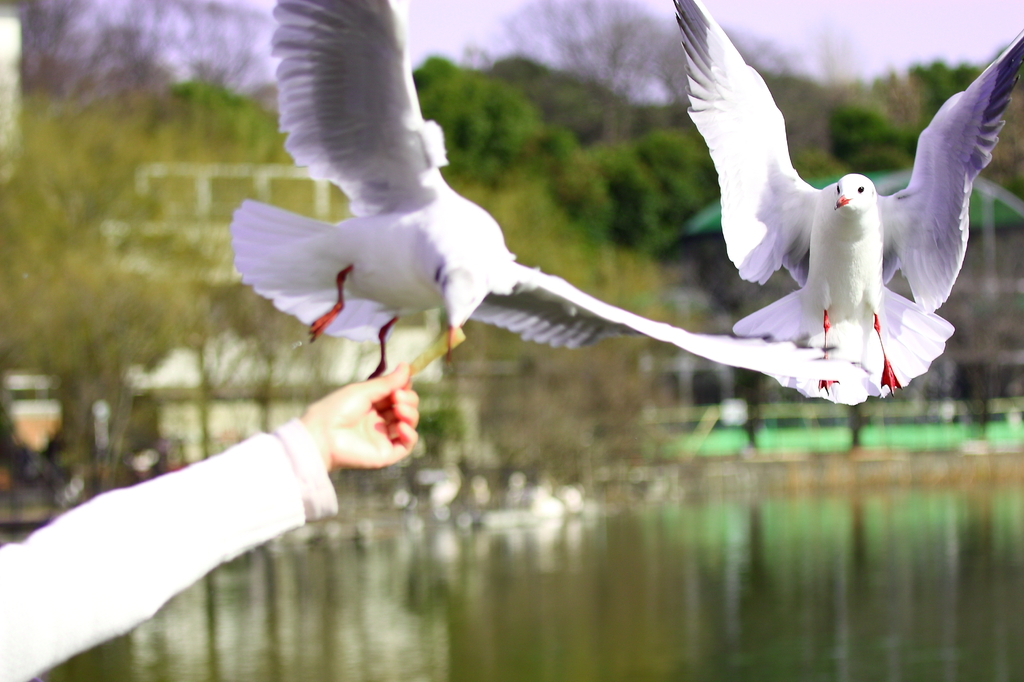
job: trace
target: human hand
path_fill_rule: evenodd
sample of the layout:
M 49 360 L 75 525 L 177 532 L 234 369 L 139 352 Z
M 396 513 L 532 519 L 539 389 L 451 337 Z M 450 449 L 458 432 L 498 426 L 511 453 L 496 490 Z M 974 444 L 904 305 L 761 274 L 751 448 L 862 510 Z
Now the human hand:
M 409 454 L 419 437 L 415 430 L 419 419 L 417 394 L 410 388 L 410 373 L 408 365 L 402 363 L 390 374 L 368 381 L 347 385 L 308 407 L 301 419 L 318 445 L 328 472 L 337 468 L 378 468 L 393 464 Z

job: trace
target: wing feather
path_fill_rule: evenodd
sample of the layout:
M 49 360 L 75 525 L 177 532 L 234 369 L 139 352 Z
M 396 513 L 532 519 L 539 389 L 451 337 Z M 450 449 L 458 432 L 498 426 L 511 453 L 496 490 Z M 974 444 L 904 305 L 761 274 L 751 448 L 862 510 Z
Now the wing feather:
M 720 363 L 768 373 L 813 378 L 835 378 L 839 380 L 860 381 L 864 375 L 863 370 L 848 363 L 822 359 L 821 349 L 800 348 L 791 343 L 691 333 L 676 327 L 647 319 L 603 302 L 580 291 L 564 280 L 512 262 L 509 275 L 515 283 L 507 293 L 490 293 L 471 318 L 513 331 L 526 340 L 573 348 L 592 344 L 602 339 L 615 336 L 647 336 Z
M 689 113 L 707 143 L 718 174 L 722 193 L 722 225 L 729 255 L 744 279 L 763 283 L 780 267 L 785 266 L 801 286 L 807 281 L 806 255 L 808 251 L 816 190 L 799 178 L 790 159 L 783 118 L 761 76 L 746 64 L 730 40 L 698 0 L 676 0 L 675 4 L 685 55 L 688 78 Z
M 443 182 L 433 169 L 445 164 L 443 134 L 435 123 L 423 120 L 413 83 L 406 42 L 407 0 L 280 0 L 273 13 L 278 25 L 273 38 L 273 54 L 282 60 L 277 70 L 281 129 L 289 134 L 285 146 L 299 165 L 308 166 L 312 177 L 332 180 L 349 196 L 351 213 L 360 217 L 421 205 L 434 197 L 436 183 Z
M 989 162 L 1003 124 L 1000 119 L 1009 101 L 1024 54 L 1024 35 L 1023 31 L 1014 41 L 964 92 L 956 94 L 946 102 L 920 136 L 912 175 L 907 189 L 879 200 L 886 244 L 885 271 L 888 277 L 900 266 L 911 286 L 915 300 L 931 313 L 947 299 L 963 262 L 968 238 L 970 196 L 975 178 Z

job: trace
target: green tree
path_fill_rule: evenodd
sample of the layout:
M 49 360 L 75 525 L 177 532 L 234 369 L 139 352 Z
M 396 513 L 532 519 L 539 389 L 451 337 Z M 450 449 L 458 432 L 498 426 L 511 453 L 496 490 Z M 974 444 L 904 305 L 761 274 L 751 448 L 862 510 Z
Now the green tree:
M 573 134 L 566 129 L 550 126 L 532 140 L 528 154 L 529 164 L 526 171 L 532 176 L 546 179 L 551 195 L 579 230 L 591 241 L 600 242 L 608 239 L 608 227 L 614 206 L 608 191 L 608 183 L 596 154 L 581 148 Z
M 103 398 L 112 406 L 112 453 L 117 456 L 132 406 L 134 372 L 153 366 L 175 347 L 189 346 L 230 324 L 210 325 L 211 300 L 217 285 L 210 275 L 231 263 L 226 231 L 200 230 L 195 222 L 186 229 L 167 228 L 166 204 L 136 192 L 136 172 L 141 164 L 154 161 L 288 161 L 274 117 L 247 99 L 201 83 L 177 85 L 166 97 L 139 94 L 97 101 L 85 106 L 57 106 L 49 99 L 27 98 L 22 131 L 22 151 L 10 179 L 0 187 L 1 248 L 0 253 L 0 368 L 18 367 L 58 376 L 69 459 L 84 462 L 91 451 L 91 406 Z M 260 330 L 271 333 L 276 326 L 266 323 Z
M 97 105 L 79 109 L 49 107 L 46 102 L 29 99 L 23 124 L 23 152 L 9 181 L 0 187 L 0 218 L 3 224 L 1 297 L 15 302 L 4 307 L 0 345 L 14 349 L 8 362 L 58 377 L 66 440 L 71 458 L 83 461 L 91 450 L 91 404 L 105 399 L 113 408 L 111 425 L 115 454 L 128 420 L 133 395 L 129 379 L 133 368 L 151 366 L 181 340 L 180 331 L 191 320 L 180 282 L 167 270 L 147 271 L 139 257 L 142 252 L 188 253 L 191 263 L 201 260 L 175 236 L 158 237 L 141 230 L 114 238 L 126 223 L 111 220 L 116 217 L 140 223 L 149 215 L 149 205 L 134 192 L 134 171 L 145 150 L 145 120 L 118 107 Z
M 211 161 L 232 162 L 290 163 L 291 159 L 283 148 L 284 134 L 279 132 L 277 117 L 252 99 L 230 91 L 222 87 L 198 81 L 187 81 L 171 86 L 170 96 L 161 108 L 153 113 L 160 123 L 152 129 L 159 132 L 163 148 L 159 156 L 165 156 L 175 145 L 187 140 L 182 150 L 190 161 L 207 160 L 197 156 L 208 150 Z
M 540 118 L 536 110 L 519 91 L 499 81 L 490 79 L 478 72 L 462 69 L 442 58 L 432 57 L 413 73 L 424 117 L 436 121 L 444 130 L 451 173 L 475 177 L 492 183 L 520 161 L 529 140 L 540 131 Z
M 506 83 L 519 90 L 539 111 L 545 123 L 571 132 L 582 145 L 590 145 L 601 141 L 607 117 L 605 103 L 616 96 L 600 84 L 582 81 L 575 75 L 554 69 L 525 57 L 511 57 L 496 61 L 486 73 L 490 77 Z
M 795 152 L 792 159 L 794 168 L 803 179 L 808 180 L 842 175 L 848 172 L 849 167 L 824 150 L 816 148 L 805 148 L 799 152 Z
M 679 240 L 684 222 L 718 195 L 717 176 L 704 144 L 695 134 L 661 130 L 651 132 L 632 143 L 596 149 L 592 152 L 604 181 L 611 206 L 603 231 L 606 237 L 618 245 L 637 249 L 653 256 L 666 256 Z
M 916 133 L 895 128 L 877 111 L 853 105 L 844 105 L 833 110 L 829 122 L 833 155 L 859 172 L 897 169 L 911 166 L 916 145 Z
M 922 98 L 922 128 L 951 96 L 966 89 L 980 74 L 982 69 L 966 63 L 951 67 L 942 61 L 938 60 L 926 65 L 918 65 L 911 67 L 909 71 L 911 78 L 915 80 L 921 88 Z
M 705 143 L 696 131 L 685 133 L 656 129 L 636 141 L 635 148 L 638 157 L 655 179 L 662 197 L 659 213 L 659 219 L 662 226 L 660 244 L 654 253 L 659 254 L 674 245 L 685 221 L 719 195 L 718 178 Z
M 633 145 L 618 145 L 597 150 L 595 154 L 602 174 L 606 181 L 608 194 L 612 203 L 612 209 L 606 229 L 606 237 L 618 245 L 654 252 L 661 248 L 667 239 L 660 221 L 663 198 L 657 179 L 638 155 Z

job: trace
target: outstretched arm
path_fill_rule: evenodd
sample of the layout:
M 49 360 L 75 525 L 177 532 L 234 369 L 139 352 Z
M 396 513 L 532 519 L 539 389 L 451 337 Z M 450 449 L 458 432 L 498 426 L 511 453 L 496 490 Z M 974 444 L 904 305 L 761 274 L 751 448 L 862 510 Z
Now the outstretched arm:
M 407 455 L 416 441 L 417 397 L 409 388 L 408 367 L 402 366 L 388 377 L 342 388 L 311 406 L 301 420 L 291 420 L 272 435 L 259 434 L 213 458 L 132 487 L 106 493 L 69 512 L 20 543 L 0 546 L 0 682 L 21 682 L 101 642 L 124 633 L 151 617 L 163 604 L 218 565 L 303 523 L 337 513 L 337 498 L 326 472 L 339 467 L 376 467 L 389 465 Z

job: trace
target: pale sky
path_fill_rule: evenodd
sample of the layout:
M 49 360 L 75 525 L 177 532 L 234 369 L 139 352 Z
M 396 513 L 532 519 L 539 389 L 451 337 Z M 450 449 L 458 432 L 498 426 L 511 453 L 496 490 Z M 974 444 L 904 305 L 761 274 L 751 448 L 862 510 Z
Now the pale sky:
M 825 41 L 833 53 L 854 64 L 848 75 L 869 78 L 883 74 L 892 68 L 903 70 L 911 64 L 941 59 L 953 64 L 963 61 L 979 64 L 990 60 L 1024 28 L 1024 0 L 857 0 L 853 2 L 810 2 L 806 0 L 705 0 L 705 5 L 726 31 L 770 41 L 777 47 L 800 58 L 806 72 L 821 75 Z M 414 66 L 436 53 L 461 62 L 468 49 L 481 49 L 492 57 L 502 55 L 503 20 L 531 0 L 410 0 L 410 43 Z M 637 0 L 673 25 L 673 4 L 671 0 Z M 275 0 L 241 0 L 270 11 Z

